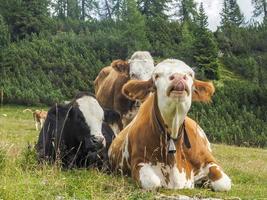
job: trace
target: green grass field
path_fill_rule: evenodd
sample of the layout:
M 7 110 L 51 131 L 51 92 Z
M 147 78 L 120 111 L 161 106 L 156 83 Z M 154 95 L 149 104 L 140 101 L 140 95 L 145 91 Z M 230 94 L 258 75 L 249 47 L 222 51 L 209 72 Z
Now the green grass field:
M 232 178 L 233 183 L 232 190 L 228 192 L 219 193 L 213 192 L 208 189 L 180 190 L 163 190 L 148 192 L 141 189 L 132 182 L 130 178 L 119 176 L 106 174 L 93 169 L 73 170 L 64 171 L 55 166 L 41 166 L 37 164 L 31 152 L 27 149 L 28 143 L 34 144 L 38 137 L 38 133 L 35 129 L 31 113 L 24 113 L 22 112 L 25 107 L 5 106 L 0 109 L 0 199 L 53 199 L 57 200 L 68 199 L 107 199 L 111 200 L 132 199 L 154 199 L 161 194 L 174 196 L 180 194 L 195 197 L 215 197 L 225 199 L 253 199 L 267 199 L 267 150 L 254 148 L 243 148 L 218 144 L 212 145 L 215 156 L 228 175 Z

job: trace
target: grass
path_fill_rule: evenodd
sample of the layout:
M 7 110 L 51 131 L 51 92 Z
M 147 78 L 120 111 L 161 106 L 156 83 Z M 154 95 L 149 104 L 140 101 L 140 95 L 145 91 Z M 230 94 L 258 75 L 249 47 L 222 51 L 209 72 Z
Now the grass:
M 161 189 L 157 191 L 145 191 L 136 186 L 130 178 L 103 173 L 94 169 L 90 169 L 72 170 L 64 171 L 55 166 L 43 165 L 38 165 L 35 159 L 33 152 L 27 147 L 29 143 L 33 144 L 37 140 L 38 134 L 35 128 L 31 114 L 22 112 L 25 107 L 19 106 L 4 106 L 0 111 L 0 199 L 53 199 L 57 200 L 68 199 L 119 199 L 117 200 L 126 199 L 134 200 L 141 199 L 152 199 L 161 194 L 174 196 L 180 194 L 191 196 L 204 197 L 214 197 L 226 199 L 236 199 L 237 197 L 243 199 L 267 199 L 267 150 L 254 148 L 243 148 L 218 144 L 212 144 L 214 154 L 217 159 L 226 172 L 232 179 L 233 183 L 232 190 L 228 192 L 213 192 L 208 189 L 180 190 L 169 190 Z M 3 114 L 7 114 L 6 118 Z

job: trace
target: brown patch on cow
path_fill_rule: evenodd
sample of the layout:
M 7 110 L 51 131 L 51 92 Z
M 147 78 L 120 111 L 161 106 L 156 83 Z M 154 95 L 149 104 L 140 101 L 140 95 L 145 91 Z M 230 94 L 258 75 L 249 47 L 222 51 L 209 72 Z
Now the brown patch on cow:
M 131 100 L 139 100 L 143 101 L 148 95 L 151 91 L 153 91 L 154 86 L 153 81 L 154 80 L 150 79 L 146 81 L 136 80 L 131 80 L 123 86 L 122 91 L 122 92 L 125 96 Z
M 218 166 L 213 166 L 209 168 L 209 171 L 208 176 L 211 181 L 215 181 L 220 179 L 222 178 L 222 174 L 220 170 L 218 170 Z
M 128 99 L 122 94 L 121 90 L 124 84 L 130 80 L 130 79 L 129 75 L 120 72 L 114 69 L 115 64 L 118 64 L 119 66 L 118 62 L 123 62 L 121 61 L 114 61 L 113 63 L 113 67 L 105 67 L 103 72 L 102 69 L 95 81 L 98 84 L 98 88 L 96 88 L 96 98 L 102 107 L 115 110 L 121 114 L 121 116 L 129 111 L 133 103 L 133 102 Z
M 111 67 L 117 71 L 121 73 L 123 73 L 127 75 L 129 74 L 129 63 L 126 61 L 118 59 L 119 60 L 116 60 L 111 63 Z
M 130 171 L 132 176 L 135 180 L 139 180 L 139 170 L 140 168 L 139 163 L 145 163 L 149 162 L 153 165 L 155 165 L 159 162 L 164 163 L 169 166 L 174 166 L 175 161 L 174 154 L 168 154 L 168 147 L 165 141 L 166 136 L 162 135 L 162 142 L 160 139 L 160 131 L 158 127 L 155 123 L 153 115 L 155 115 L 154 104 L 156 93 L 147 98 L 145 102 L 142 104 L 136 117 L 136 120 L 131 122 L 131 124 L 121 131 L 119 135 L 116 137 L 111 146 L 112 151 L 112 155 L 110 156 L 111 166 L 113 170 L 118 170 L 121 159 L 126 137 L 128 136 L 128 150 L 130 158 L 131 169 L 127 169 L 127 166 L 122 166 L 123 171 L 126 173 Z
M 194 80 L 193 88 L 194 86 L 194 88 L 192 96 L 192 100 L 195 101 L 206 102 L 210 102 L 213 95 L 215 91 L 215 90 L 214 86 L 212 82 L 207 82 L 196 80 Z
M 101 70 L 99 74 L 96 78 L 94 82 L 95 88 L 95 92 L 96 98 L 102 107 L 114 110 L 120 113 L 123 119 L 125 117 L 123 116 L 134 108 L 134 102 L 127 98 L 122 94 L 122 86 L 130 80 L 129 71 L 129 65 L 127 61 L 120 60 L 116 60 L 111 63 L 111 66 L 106 67 Z M 122 130 L 122 128 L 119 129 Z
M 104 80 L 109 74 L 112 69 L 112 67 L 110 66 L 106 66 L 108 67 L 105 67 L 100 71 L 98 75 L 94 81 L 94 84 L 95 94 L 97 93 L 101 84 Z
M 186 117 L 185 120 L 185 127 L 187 135 L 191 145 L 191 148 L 187 148 L 184 144 L 182 147 L 182 151 L 177 151 L 176 156 L 177 161 L 178 159 L 177 165 L 178 169 L 185 168 L 187 177 L 191 176 L 191 174 L 192 169 L 195 175 L 199 173 L 201 167 L 205 166 L 209 163 L 216 163 L 216 161 L 211 153 L 208 149 L 206 142 L 199 134 L 197 131 L 198 126 L 199 126 L 195 121 L 188 117 Z M 183 152 L 184 154 L 186 163 L 180 162 L 179 161 L 182 157 Z

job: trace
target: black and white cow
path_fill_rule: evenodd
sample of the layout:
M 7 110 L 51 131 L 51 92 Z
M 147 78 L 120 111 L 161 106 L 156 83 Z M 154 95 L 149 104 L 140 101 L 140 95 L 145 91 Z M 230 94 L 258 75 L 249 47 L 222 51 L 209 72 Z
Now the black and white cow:
M 35 147 L 37 151 L 39 161 L 48 161 L 53 163 L 56 161 L 60 161 L 63 167 L 71 168 L 74 167 L 88 167 L 92 166 L 103 167 L 107 162 L 107 151 L 114 137 L 114 133 L 110 127 L 110 125 L 117 123 L 120 119 L 120 115 L 115 111 L 103 109 L 92 94 L 86 93 L 80 93 L 69 103 L 65 105 L 54 105 L 49 111 L 43 127 L 39 135 L 38 141 Z

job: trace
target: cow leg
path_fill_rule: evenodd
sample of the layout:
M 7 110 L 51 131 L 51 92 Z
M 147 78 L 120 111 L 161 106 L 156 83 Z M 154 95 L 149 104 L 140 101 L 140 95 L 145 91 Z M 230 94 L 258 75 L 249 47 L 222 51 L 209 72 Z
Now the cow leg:
M 185 169 L 181 169 L 183 170 L 180 172 L 177 167 L 172 167 L 170 173 L 170 179 L 171 187 L 169 188 L 180 189 L 193 189 L 194 187 L 193 173 L 192 172 L 191 177 L 188 177 L 185 171 Z
M 223 171 L 217 164 L 213 163 L 208 163 L 205 167 L 201 168 L 199 173 L 195 176 L 195 181 L 198 181 L 204 179 L 208 179 L 209 182 L 211 187 L 214 191 L 229 191 L 231 188 L 231 180 Z
M 157 176 L 157 175 L 150 164 L 148 163 L 138 163 L 132 170 L 132 176 L 134 179 L 135 180 L 141 184 L 142 188 L 150 190 L 150 189 L 154 189 L 158 188 L 162 186 L 161 183 L 160 177 Z
M 44 123 L 44 119 L 40 119 L 40 128 L 42 128 Z
M 223 171 L 219 166 L 215 164 L 216 165 L 211 166 L 209 169 L 208 177 L 211 182 L 211 186 L 214 191 L 229 191 L 231 188 L 231 180 Z
M 39 122 L 35 121 L 35 127 L 38 132 L 38 123 Z

